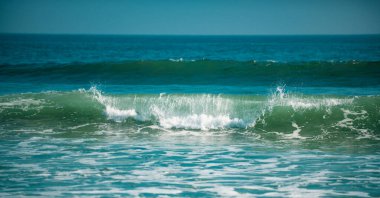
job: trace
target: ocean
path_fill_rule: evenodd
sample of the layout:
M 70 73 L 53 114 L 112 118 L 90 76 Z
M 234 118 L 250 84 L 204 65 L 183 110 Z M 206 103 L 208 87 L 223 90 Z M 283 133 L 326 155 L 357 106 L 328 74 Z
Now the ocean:
M 0 34 L 0 197 L 44 196 L 51 197 L 92 196 L 97 197 L 346 197 L 380 197 L 380 35 L 333 36 L 220 36 L 52 35 Z

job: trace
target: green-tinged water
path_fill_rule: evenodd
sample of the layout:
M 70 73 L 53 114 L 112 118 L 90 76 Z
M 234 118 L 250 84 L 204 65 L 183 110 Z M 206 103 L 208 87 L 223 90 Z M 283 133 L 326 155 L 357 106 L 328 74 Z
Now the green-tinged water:
M 58 132 L 71 131 L 72 127 L 84 129 L 85 134 L 91 134 L 93 129 L 105 127 L 132 132 L 149 129 L 154 130 L 195 130 L 208 131 L 212 133 L 236 132 L 260 137 L 266 139 L 290 139 L 295 138 L 313 141 L 325 142 L 331 140 L 344 142 L 349 139 L 360 139 L 377 140 L 380 116 L 380 101 L 378 96 L 315 96 L 286 93 L 283 87 L 278 87 L 277 91 L 267 96 L 243 95 L 185 94 L 143 94 L 107 95 L 93 87 L 91 89 L 68 92 L 51 92 L 9 95 L 0 97 L 0 119 L 5 123 L 2 127 L 8 130 L 20 129 L 24 127 L 28 129 L 49 130 Z M 90 129 L 86 133 L 86 128 Z

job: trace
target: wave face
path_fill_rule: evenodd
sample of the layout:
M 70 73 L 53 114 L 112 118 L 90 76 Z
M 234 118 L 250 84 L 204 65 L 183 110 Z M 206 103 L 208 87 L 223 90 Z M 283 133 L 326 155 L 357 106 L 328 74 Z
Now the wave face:
M 228 133 L 233 132 L 260 136 L 266 139 L 298 139 L 319 140 L 378 139 L 380 124 L 380 96 L 341 97 L 337 96 L 309 96 L 286 93 L 283 87 L 277 87 L 276 91 L 268 96 L 195 94 L 148 94 L 106 95 L 93 86 L 91 89 L 68 92 L 47 92 L 43 93 L 0 96 L 0 113 L 1 127 L 5 129 L 23 127 L 30 128 L 42 126 L 57 131 L 63 131 L 78 128 L 92 126 L 86 133 L 107 127 L 111 129 L 140 131 L 144 129 L 176 132 L 186 130 L 196 132 L 206 131 L 220 133 Z
M 81 84 L 92 82 L 104 84 L 128 84 L 132 85 L 137 84 L 157 85 L 178 84 L 194 85 L 199 84 L 207 85 L 272 86 L 280 82 L 289 86 L 342 87 L 372 87 L 380 86 L 380 62 L 359 62 L 355 61 L 343 62 L 304 62 L 292 63 L 262 62 L 248 61 L 250 62 L 200 60 L 202 61 L 135 61 L 119 62 L 115 63 L 109 62 L 89 64 L 81 63 L 74 64 L 18 65 L 0 65 L 0 77 L 3 82 L 7 82 L 20 83 L 20 82 Z

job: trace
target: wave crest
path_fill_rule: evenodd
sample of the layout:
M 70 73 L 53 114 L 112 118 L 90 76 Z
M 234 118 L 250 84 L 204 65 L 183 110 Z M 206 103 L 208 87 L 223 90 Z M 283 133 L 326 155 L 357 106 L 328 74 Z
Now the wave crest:
M 354 98 L 326 98 L 304 97 L 286 93 L 285 86 L 280 86 L 268 97 L 260 97 L 250 98 L 253 96 L 229 96 L 206 94 L 180 95 L 170 94 L 159 94 L 159 96 L 132 96 L 126 97 L 106 96 L 94 86 L 87 91 L 92 93 L 92 97 L 104 106 L 104 112 L 109 120 L 117 122 L 122 122 L 127 119 L 131 118 L 138 121 L 150 121 L 155 122 L 163 128 L 182 129 L 211 130 L 215 130 L 229 128 L 253 128 L 259 122 L 263 128 L 276 115 L 284 115 L 283 120 L 287 120 L 292 127 L 296 126 L 293 116 L 306 111 L 315 111 L 319 117 L 325 118 L 332 114 L 332 108 L 350 105 L 354 102 Z
M 93 94 L 93 98 L 103 105 L 108 119 L 120 122 L 130 118 L 140 121 L 155 120 L 164 128 L 173 128 L 196 129 L 204 130 L 228 128 L 245 128 L 252 125 L 254 120 L 250 119 L 245 119 L 231 116 L 230 113 L 234 111 L 234 104 L 232 100 L 224 98 L 219 95 L 213 95 L 209 94 L 197 95 L 191 97 L 187 96 L 173 96 L 164 94 L 160 94 L 159 97 L 136 97 L 118 98 L 105 96 L 95 87 L 93 87 L 88 90 Z

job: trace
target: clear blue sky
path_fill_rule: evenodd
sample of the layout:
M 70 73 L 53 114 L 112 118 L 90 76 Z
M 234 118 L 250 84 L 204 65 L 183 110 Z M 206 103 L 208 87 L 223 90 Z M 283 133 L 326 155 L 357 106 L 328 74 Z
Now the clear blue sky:
M 0 0 L 0 33 L 25 33 L 92 34 L 191 34 L 209 35 L 250 34 L 256 35 L 271 34 L 380 34 L 380 0 L 249 0 Z

